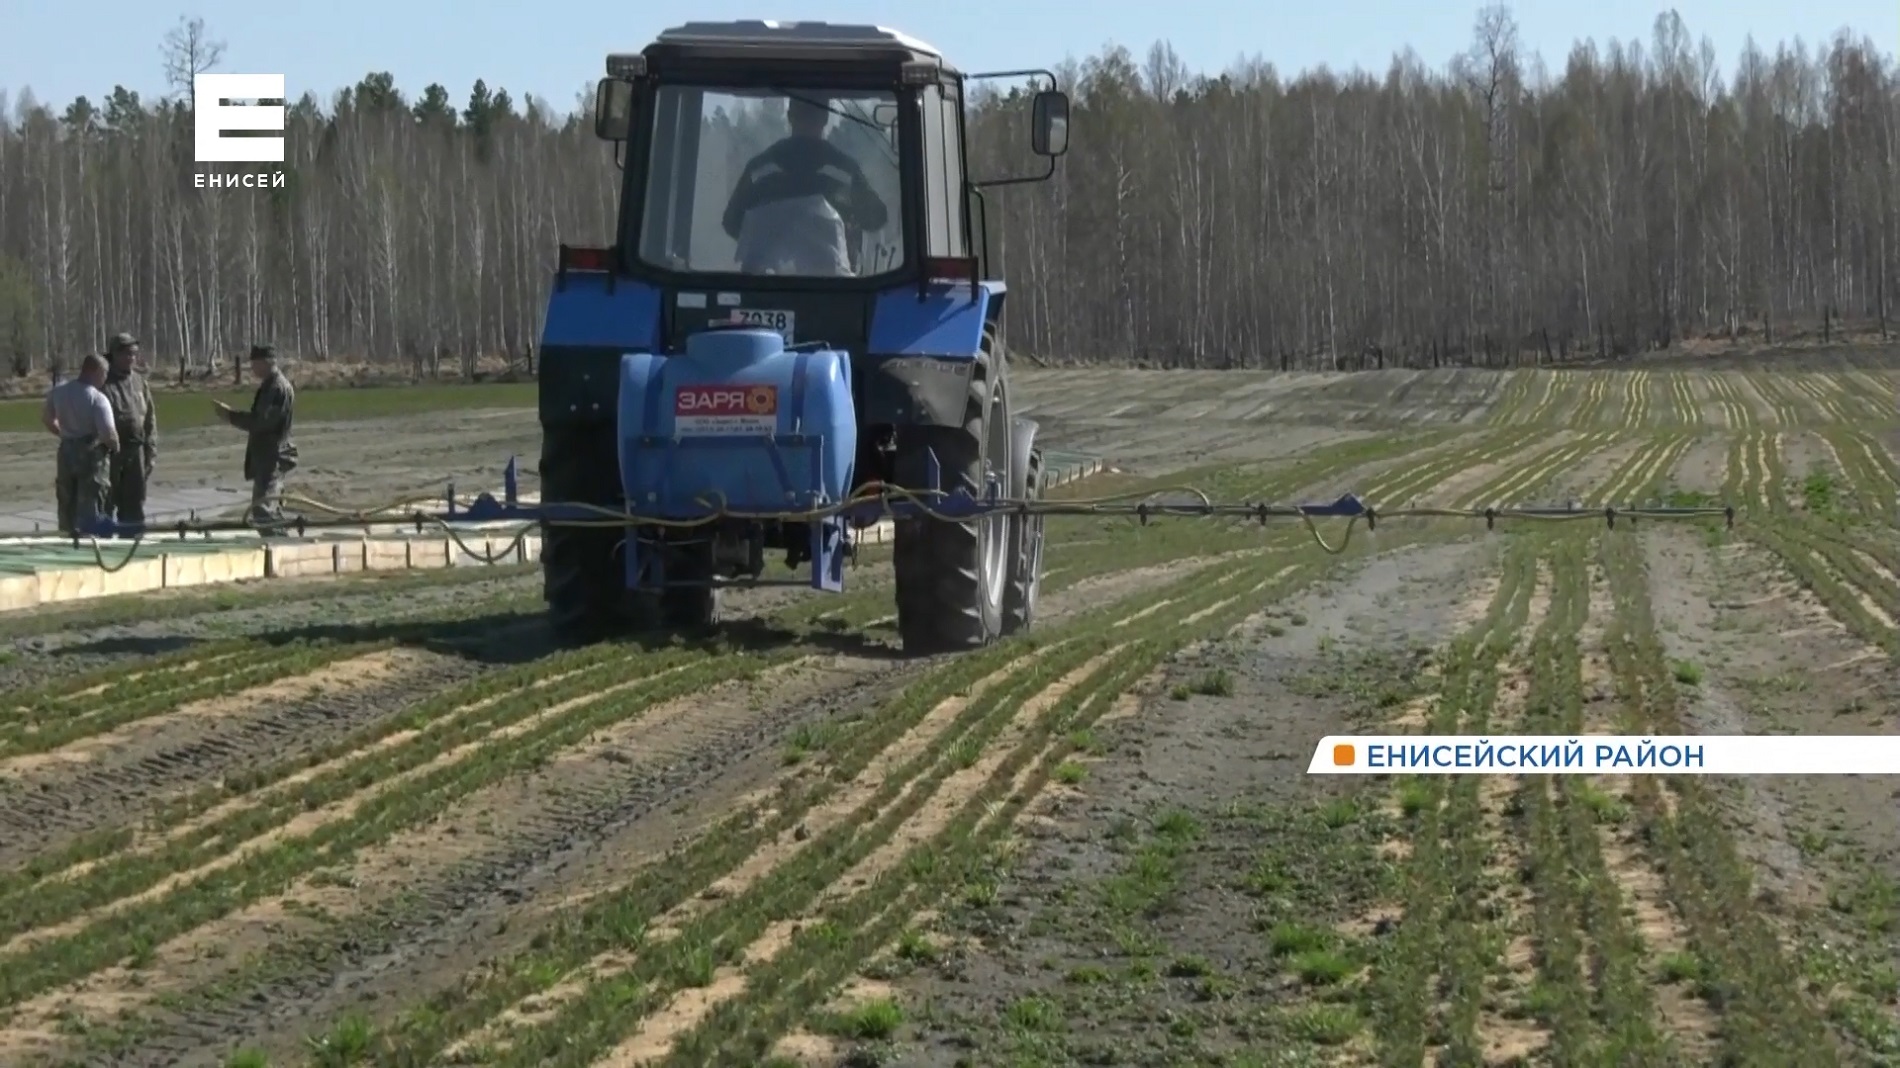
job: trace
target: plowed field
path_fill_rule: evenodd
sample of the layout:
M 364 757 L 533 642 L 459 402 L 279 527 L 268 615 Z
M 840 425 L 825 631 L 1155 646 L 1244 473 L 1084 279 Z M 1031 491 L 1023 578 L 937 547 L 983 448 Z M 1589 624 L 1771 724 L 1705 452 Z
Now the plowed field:
M 556 649 L 540 624 L 538 575 L 505 569 L 336 579 L 90 603 L 0 619 L 0 1063 L 191 1065 L 1800 1065 L 1900 1063 L 1900 820 L 1891 779 L 1560 777 L 1307 779 L 1303 766 L 1324 733 L 1884 733 L 1900 708 L 1900 544 L 1893 371 L 1845 361 L 1790 371 L 1411 372 L 1343 377 L 1051 372 L 1023 376 L 1051 444 L 1104 455 L 1114 470 L 1061 488 L 1070 498 L 1191 483 L 1222 500 L 1328 499 L 1350 489 L 1388 510 L 1514 503 L 1732 502 L 1738 520 L 1637 523 L 1388 519 L 1371 534 L 1211 521 L 1051 519 L 1042 615 L 1033 635 L 958 658 L 905 659 L 896 652 L 887 553 L 867 549 L 841 595 L 740 593 L 719 636 Z M 534 452 L 532 412 L 467 419 L 505 451 Z M 363 424 L 348 433 L 403 465 L 400 426 Z

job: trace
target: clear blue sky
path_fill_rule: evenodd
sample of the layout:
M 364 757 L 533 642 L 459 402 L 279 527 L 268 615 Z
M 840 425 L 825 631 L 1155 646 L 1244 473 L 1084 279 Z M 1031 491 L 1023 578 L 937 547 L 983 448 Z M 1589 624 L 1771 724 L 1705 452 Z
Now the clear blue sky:
M 477 77 L 519 95 L 528 91 L 565 110 L 599 74 L 607 51 L 639 49 L 661 28 L 691 19 L 779 18 L 889 24 L 937 45 L 963 70 L 1032 67 L 1090 54 L 1112 40 L 1140 54 L 1155 40 L 1168 39 L 1190 68 L 1215 72 L 1242 56 L 1258 55 L 1287 72 L 1321 64 L 1383 71 L 1394 53 L 1409 45 L 1434 69 L 1468 45 L 1477 0 L 1175 0 L 1086 2 L 973 0 L 918 6 L 858 0 L 814 0 L 783 6 L 751 0 L 547 0 L 527 4 L 497 0 L 325 0 L 307 4 L 228 0 L 183 0 L 183 8 L 151 0 L 0 0 L 0 88 L 16 101 L 23 86 L 44 103 L 63 105 L 82 93 L 98 101 L 116 81 L 148 95 L 165 91 L 159 45 L 181 14 L 202 16 L 212 37 L 227 44 L 221 71 L 286 74 L 291 95 L 314 89 L 322 100 L 372 70 L 389 70 L 406 94 L 439 81 L 460 101 Z M 1799 36 L 1813 46 L 1843 27 L 1873 37 L 1889 55 L 1900 50 L 1900 4 L 1893 0 L 1526 0 L 1512 5 L 1524 46 L 1541 53 L 1555 73 L 1575 40 L 1649 39 L 1655 16 L 1673 5 L 1695 40 L 1708 35 L 1728 72 L 1747 34 L 1767 49 Z

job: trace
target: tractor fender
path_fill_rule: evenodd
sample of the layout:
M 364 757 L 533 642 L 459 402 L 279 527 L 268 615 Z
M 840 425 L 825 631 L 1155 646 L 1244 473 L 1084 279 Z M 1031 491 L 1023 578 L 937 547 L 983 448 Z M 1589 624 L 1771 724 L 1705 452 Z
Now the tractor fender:
M 862 406 L 861 424 L 872 425 L 962 427 L 971 401 L 987 405 L 990 376 L 987 364 L 979 359 L 918 356 L 871 356 L 858 361 Z
M 1030 460 L 1039 427 L 1037 422 L 1029 418 L 1015 417 L 1011 425 L 1011 456 L 1006 489 L 1008 496 L 1024 499 L 1030 495 L 1028 484 Z

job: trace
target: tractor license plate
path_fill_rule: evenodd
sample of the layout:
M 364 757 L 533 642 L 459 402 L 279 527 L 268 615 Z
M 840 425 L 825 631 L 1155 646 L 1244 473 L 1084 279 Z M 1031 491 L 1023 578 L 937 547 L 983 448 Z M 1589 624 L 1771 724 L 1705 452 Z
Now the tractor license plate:
M 733 309 L 730 322 L 771 330 L 780 334 L 788 345 L 794 342 L 795 326 L 795 313 L 785 310 Z

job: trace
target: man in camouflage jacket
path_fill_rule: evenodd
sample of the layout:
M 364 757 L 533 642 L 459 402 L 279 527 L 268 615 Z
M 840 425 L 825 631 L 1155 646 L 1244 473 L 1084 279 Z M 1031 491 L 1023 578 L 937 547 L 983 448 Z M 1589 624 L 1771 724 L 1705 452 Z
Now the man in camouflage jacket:
M 220 402 L 215 402 L 219 418 L 248 435 L 243 474 L 253 487 L 249 520 L 268 533 L 274 533 L 283 516 L 274 502 L 281 496 L 283 477 L 297 465 L 297 449 L 291 439 L 295 391 L 278 366 L 276 353 L 270 345 L 255 345 L 251 351 L 251 371 L 259 384 L 249 412 L 240 412 Z
M 119 333 L 112 338 L 107 351 L 108 374 L 101 388 L 112 408 L 120 446 L 109 460 L 110 495 L 109 508 L 118 524 L 144 524 L 148 484 L 154 467 L 157 447 L 156 410 L 148 380 L 137 369 L 139 343 L 130 333 Z

